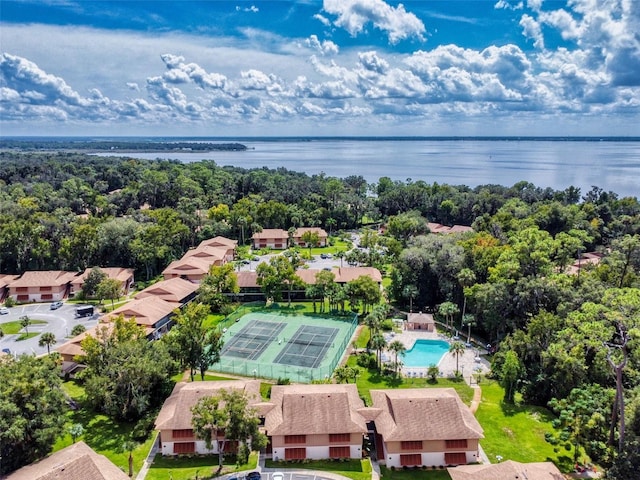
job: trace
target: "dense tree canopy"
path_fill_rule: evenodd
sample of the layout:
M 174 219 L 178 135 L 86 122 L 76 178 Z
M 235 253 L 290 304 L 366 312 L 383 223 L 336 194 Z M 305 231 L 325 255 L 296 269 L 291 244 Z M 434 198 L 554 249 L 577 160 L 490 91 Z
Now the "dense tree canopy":
M 338 178 L 278 170 L 221 167 L 210 161 L 188 163 L 91 156 L 75 152 L 25 154 L 6 150 L 0 156 L 0 273 L 20 273 L 28 269 L 82 269 L 97 265 L 135 268 L 139 277 L 150 279 L 202 239 L 223 235 L 247 244 L 252 234 L 266 228 L 294 229 L 301 226 L 320 226 L 331 232 L 359 228 L 365 220 L 369 228 L 361 230 L 360 245 L 340 258 L 347 264 L 376 266 L 390 274 L 391 282 L 385 293 L 398 309 L 435 311 L 438 305 L 455 305 L 443 318 L 451 325 L 464 325 L 477 336 L 497 347 L 492 366 L 509 390 L 509 402 L 520 392 L 526 401 L 546 406 L 553 398 L 560 402 L 594 385 L 607 391 L 618 387 L 609 421 L 609 447 L 634 453 L 640 428 L 638 400 L 631 393 L 640 380 L 639 324 L 640 252 L 640 201 L 594 187 L 585 193 L 572 186 L 558 192 L 521 181 L 512 186 L 484 185 L 473 188 L 416 181 L 395 181 L 385 176 L 369 186 L 362 176 Z M 135 417 L 148 400 L 147 393 L 106 388 L 113 380 L 104 366 L 96 362 L 88 369 L 94 376 L 87 385 L 96 404 L 114 411 L 125 405 L 118 415 Z M 309 298 L 328 301 L 331 309 L 344 308 L 347 299 L 366 312 L 381 299 L 363 279 L 344 287 L 335 285 L 327 275 L 306 291 Z M 296 286 L 299 260 L 296 254 L 259 265 L 258 281 L 269 298 L 280 300 Z M 122 345 L 98 352 L 142 372 L 157 354 L 157 377 L 167 364 L 161 347 L 142 347 L 125 334 Z M 237 291 L 228 266 L 203 280 L 200 293 L 213 308 L 221 306 L 223 294 Z M 447 235 L 429 233 L 427 222 L 473 226 L 473 232 Z M 624 418 L 629 418 L 629 443 L 621 442 Z M 593 448 L 594 453 L 615 462 L 621 457 Z M 598 252 L 600 262 L 585 257 L 585 252 Z M 578 271 L 568 269 L 578 258 L 581 263 Z M 630 466 L 618 461 L 620 472 Z M 621 336 L 628 338 L 622 349 Z
M 169 354 L 164 342 L 150 342 L 145 337 L 144 330 L 136 324 L 134 320 L 125 320 L 118 316 L 113 323 L 98 327 L 95 336 L 86 336 L 81 343 L 85 354 L 82 359 L 88 367 L 80 374 L 84 383 L 88 402 L 98 411 L 102 411 L 115 418 L 123 420 L 137 420 L 151 409 L 160 405 L 171 391 L 172 385 L 170 377 L 176 370 L 176 366 Z
M 0 476 L 45 456 L 50 452 L 58 436 L 62 434 L 66 420 L 65 412 L 67 408 L 58 373 L 59 367 L 51 356 L 39 358 L 23 355 L 14 360 L 0 359 Z

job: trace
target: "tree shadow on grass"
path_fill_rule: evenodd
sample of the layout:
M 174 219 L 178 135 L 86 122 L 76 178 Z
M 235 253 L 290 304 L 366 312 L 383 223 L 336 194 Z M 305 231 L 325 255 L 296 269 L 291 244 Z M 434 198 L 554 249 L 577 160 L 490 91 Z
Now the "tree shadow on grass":
M 399 376 L 385 375 L 377 370 L 373 369 L 369 369 L 368 372 L 369 374 L 368 381 L 373 384 L 382 384 L 388 387 L 395 388 L 400 386 L 403 382 L 402 378 Z
M 116 452 L 120 450 L 124 442 L 130 438 L 130 434 L 135 424 L 136 423 L 121 423 L 113 420 L 102 414 L 94 412 L 85 406 L 73 412 L 70 416 L 71 422 L 82 424 L 84 428 L 83 439 L 89 446 L 98 451 L 111 451 Z
M 550 422 L 556 418 L 554 414 L 545 408 L 531 405 L 518 403 L 512 404 L 502 401 L 500 403 L 500 407 L 504 415 L 508 417 L 520 414 L 525 414 L 536 417 L 540 422 Z

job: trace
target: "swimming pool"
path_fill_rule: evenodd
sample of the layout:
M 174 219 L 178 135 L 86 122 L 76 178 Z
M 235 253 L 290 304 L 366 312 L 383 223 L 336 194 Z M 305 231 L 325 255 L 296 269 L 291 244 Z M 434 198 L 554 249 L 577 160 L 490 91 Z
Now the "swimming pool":
M 449 345 L 447 342 L 440 340 L 434 340 L 422 339 L 416 341 L 412 348 L 406 352 L 403 361 L 405 367 L 427 367 L 433 364 L 438 365 L 441 359 L 449 350 Z

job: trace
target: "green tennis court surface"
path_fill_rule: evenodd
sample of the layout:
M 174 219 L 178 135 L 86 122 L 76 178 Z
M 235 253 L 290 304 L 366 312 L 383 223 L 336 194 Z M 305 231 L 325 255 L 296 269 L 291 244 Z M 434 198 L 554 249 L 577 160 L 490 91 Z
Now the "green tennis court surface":
M 262 312 L 249 312 L 223 332 L 224 345 L 221 354 L 221 360 L 212 366 L 212 369 L 239 375 L 269 378 L 286 378 L 298 382 L 307 382 L 330 377 L 348 346 L 357 325 L 357 317 L 347 318 L 316 317 L 301 315 L 290 315 Z
M 285 346 L 274 360 L 275 363 L 312 368 L 318 367 L 339 331 L 339 328 L 333 328 L 302 325 L 297 331 L 292 339 L 288 340 Z

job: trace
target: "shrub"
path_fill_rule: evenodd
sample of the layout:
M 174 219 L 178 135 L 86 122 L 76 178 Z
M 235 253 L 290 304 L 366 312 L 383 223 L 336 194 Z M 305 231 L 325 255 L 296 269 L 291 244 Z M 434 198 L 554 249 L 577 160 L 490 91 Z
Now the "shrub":
M 277 385 L 290 385 L 291 382 L 289 378 L 285 378 L 279 377 L 277 380 Z
M 357 364 L 362 367 L 368 369 L 372 368 L 376 368 L 377 364 L 375 354 L 363 352 L 358 355 Z
M 383 321 L 381 325 L 381 329 L 385 331 L 392 331 L 394 326 L 394 323 L 392 319 L 387 319 Z
M 5 306 L 8 308 L 12 307 L 16 305 L 16 301 L 10 296 L 8 296 L 5 301 Z
M 76 325 L 75 325 L 71 331 L 71 336 L 74 337 L 86 331 L 86 327 L 84 325 L 80 324 Z

